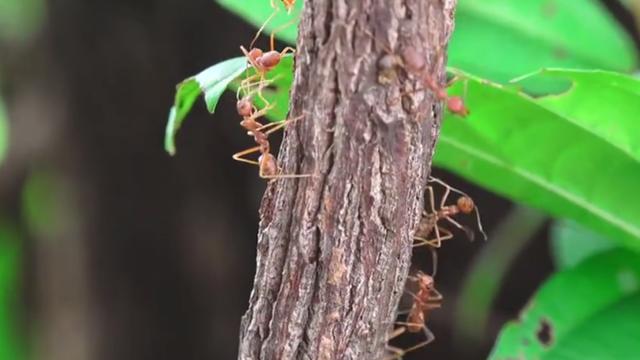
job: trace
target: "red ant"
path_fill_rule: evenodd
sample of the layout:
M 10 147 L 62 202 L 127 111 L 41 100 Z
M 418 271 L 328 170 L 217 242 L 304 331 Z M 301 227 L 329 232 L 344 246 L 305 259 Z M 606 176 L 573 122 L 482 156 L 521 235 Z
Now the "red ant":
M 287 47 L 280 52 L 273 50 L 265 52 L 258 48 L 253 48 L 248 51 L 242 46 L 240 48 L 249 63 L 257 73 L 242 80 L 238 92 L 242 90 L 250 87 L 255 84 L 258 84 L 260 90 L 266 82 L 265 78 L 267 73 L 275 68 L 281 61 L 283 56 L 290 52 L 292 53 L 296 50 L 290 47 Z M 268 104 L 264 98 L 261 99 L 267 104 Z M 261 97 L 261 90 L 259 94 Z
M 409 72 L 419 77 L 423 86 L 432 91 L 438 100 L 445 101 L 448 109 L 453 113 L 463 117 L 469 116 L 469 110 L 465 105 L 462 97 L 456 96 L 448 96 L 446 88 L 456 81 L 456 76 L 443 86 L 439 85 L 437 81 L 429 73 L 424 58 L 413 48 L 404 48 L 401 52 L 400 56 L 394 55 L 392 50 L 382 43 L 383 48 L 389 53 L 383 57 L 377 62 L 381 72 L 379 79 L 383 82 L 388 82 L 390 77 L 393 77 L 392 73 L 395 66 L 401 66 Z M 368 33 L 375 41 L 380 41 Z
M 241 99 L 237 103 L 237 112 L 244 118 L 239 124 L 248 131 L 248 135 L 253 136 L 255 142 L 259 145 L 237 153 L 232 156 L 235 160 L 259 166 L 259 176 L 264 179 L 289 178 L 298 178 L 311 176 L 307 174 L 299 175 L 281 174 L 275 156 L 270 153 L 270 144 L 268 140 L 268 135 L 282 128 L 291 121 L 295 121 L 303 117 L 302 116 L 292 119 L 277 123 L 263 124 L 255 120 L 267 113 L 270 107 L 268 106 L 257 112 L 251 101 L 249 96 Z M 257 161 L 244 158 L 244 156 L 255 152 L 260 152 L 261 154 Z
M 483 229 L 479 212 L 471 197 L 459 190 L 452 187 L 441 180 L 434 177 L 430 177 L 430 181 L 435 182 L 445 187 L 445 192 L 440 202 L 440 208 L 436 210 L 434 192 L 432 186 L 426 186 L 429 193 L 429 203 L 431 208 L 431 212 L 424 211 L 413 239 L 417 241 L 414 247 L 427 245 L 431 248 L 437 248 L 441 247 L 441 242 L 452 238 L 453 234 L 448 230 L 438 225 L 438 221 L 444 219 L 465 232 L 470 239 L 474 240 L 474 232 L 468 228 L 455 221 L 452 217 L 460 213 L 465 214 L 470 214 L 475 211 L 476 213 L 478 228 L 486 241 L 487 237 Z M 445 205 L 451 191 L 457 192 L 461 195 L 457 200 L 455 205 Z M 435 231 L 435 239 L 428 239 L 428 236 Z
M 294 6 L 295 6 L 296 0 L 281 0 L 281 1 L 283 4 L 288 13 L 292 13 L 290 12 L 292 11 Z M 278 6 L 275 1 L 276 0 L 271 0 L 271 7 L 275 9 L 277 12 Z
M 280 52 L 273 50 L 274 46 L 272 38 L 271 50 L 266 52 L 257 47 L 253 47 L 254 40 L 251 45 L 251 48 L 248 52 L 242 45 L 240 48 L 248 62 L 255 71 L 255 75 L 249 76 L 242 80 L 238 89 L 238 94 L 242 91 L 248 92 L 251 87 L 257 85 L 258 89 L 258 95 L 265 105 L 265 107 L 269 105 L 268 101 L 262 96 L 262 88 L 272 80 L 266 80 L 267 73 L 275 68 L 281 61 L 284 56 L 288 53 L 295 53 L 294 49 L 290 47 L 286 47 Z
M 426 64 L 423 57 L 413 48 L 404 48 L 401 52 L 401 62 L 407 70 L 421 77 L 424 86 L 431 90 L 439 100 L 446 101 L 447 107 L 451 112 L 464 117 L 468 115 L 469 111 L 466 107 L 462 98 L 458 96 L 449 97 L 445 89 L 455 81 L 455 78 L 443 86 L 440 86 L 435 79 L 431 76 L 426 68 Z
M 425 274 L 419 270 L 414 277 L 410 276 L 408 279 L 417 283 L 418 287 L 418 291 L 415 295 L 411 294 L 413 298 L 413 302 L 407 317 L 406 322 L 396 322 L 400 327 L 396 328 L 391 334 L 388 341 L 407 332 L 412 333 L 416 333 L 423 331 L 426 337 L 425 340 L 407 349 L 403 349 L 387 345 L 387 349 L 395 354 L 386 359 L 399 359 L 408 353 L 426 345 L 433 341 L 435 337 L 431 331 L 427 328 L 426 324 L 430 311 L 441 307 L 443 296 L 436 290 L 433 277 Z

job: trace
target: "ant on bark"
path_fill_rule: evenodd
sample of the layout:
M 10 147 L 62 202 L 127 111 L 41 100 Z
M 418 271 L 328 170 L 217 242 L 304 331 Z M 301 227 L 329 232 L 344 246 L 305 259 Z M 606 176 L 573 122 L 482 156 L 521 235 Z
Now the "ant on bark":
M 419 291 L 415 294 L 410 293 L 413 298 L 413 302 L 408 314 L 405 322 L 395 322 L 401 326 L 397 328 L 389 335 L 388 341 L 407 332 L 412 333 L 416 333 L 423 331 L 426 337 L 425 340 L 407 349 L 387 345 L 386 349 L 394 354 L 386 359 L 400 359 L 409 352 L 413 351 L 428 344 L 434 340 L 435 336 L 428 328 L 426 324 L 430 311 L 441 307 L 443 296 L 436 290 L 433 276 L 425 274 L 421 271 L 418 271 L 415 276 L 410 276 L 408 279 L 417 283 Z
M 393 73 L 396 66 L 401 67 L 411 74 L 417 75 L 423 86 L 428 89 L 435 95 L 438 100 L 445 102 L 449 111 L 462 117 L 469 115 L 469 110 L 465 105 L 462 97 L 456 96 L 449 96 L 446 90 L 451 84 L 457 80 L 457 75 L 444 85 L 440 85 L 428 71 L 425 60 L 414 48 L 403 48 L 399 57 L 385 44 L 381 43 L 381 46 L 386 50 L 388 54 L 379 59 L 378 66 L 381 73 L 379 79 L 382 83 L 389 82 L 391 78 L 395 77 Z M 381 42 L 370 33 L 366 33 L 377 42 Z M 419 89 L 414 91 L 420 91 L 424 89 Z
M 466 107 L 462 98 L 458 96 L 448 96 L 446 89 L 448 87 L 458 79 L 455 77 L 443 86 L 439 85 L 437 81 L 432 77 L 427 68 L 423 57 L 413 48 L 404 48 L 401 52 L 401 56 L 397 58 L 402 66 L 410 72 L 418 76 L 421 80 L 424 86 L 433 92 L 438 99 L 446 102 L 448 110 L 453 113 L 463 117 L 468 115 L 469 111 Z
M 237 113 L 244 118 L 239 124 L 246 129 L 248 135 L 253 136 L 256 146 L 237 153 L 232 156 L 234 160 L 259 166 L 259 176 L 264 179 L 291 178 L 299 178 L 312 176 L 308 174 L 282 174 L 278 166 L 276 157 L 270 152 L 270 144 L 268 138 L 270 134 L 282 128 L 291 122 L 301 119 L 302 116 L 276 123 L 263 124 L 257 121 L 258 118 L 266 114 L 270 107 L 269 105 L 258 111 L 252 103 L 249 95 L 237 101 Z M 257 161 L 251 160 L 243 157 L 256 151 L 261 153 Z
M 436 210 L 434 193 L 432 185 L 427 187 L 431 212 L 424 212 L 414 236 L 415 243 L 413 247 L 427 246 L 432 254 L 433 275 L 426 275 L 422 271 L 418 271 L 415 276 L 408 278 L 418 284 L 418 291 L 415 295 L 410 293 L 414 299 L 405 322 L 395 322 L 400 326 L 393 331 L 388 340 L 398 337 L 406 332 L 415 333 L 423 331 L 426 336 L 425 340 L 407 349 L 399 348 L 387 345 L 387 349 L 395 355 L 387 359 L 400 359 L 406 354 L 428 344 L 436 338 L 427 327 L 426 322 L 430 311 L 441 307 L 443 297 L 435 288 L 435 276 L 437 269 L 437 257 L 436 248 L 441 247 L 442 241 L 452 238 L 453 234 L 448 230 L 439 226 L 438 221 L 445 219 L 464 231 L 472 241 L 474 237 L 474 232 L 451 218 L 459 213 L 468 214 L 476 212 L 478 228 L 486 241 L 487 237 L 482 227 L 479 211 L 470 196 L 434 177 L 430 177 L 429 181 L 437 183 L 445 187 L 445 192 L 440 202 L 440 208 Z M 461 195 L 454 205 L 445 205 L 448 197 L 452 191 Z M 427 239 L 432 232 L 436 233 L 434 239 Z
M 445 192 L 440 202 L 440 208 L 436 210 L 434 190 L 432 186 L 426 186 L 429 193 L 429 201 L 431 212 L 424 211 L 414 236 L 415 243 L 413 247 L 426 246 L 430 248 L 440 248 L 442 241 L 450 239 L 454 236 L 450 231 L 438 225 L 439 220 L 445 220 L 449 222 L 466 233 L 471 241 L 476 237 L 473 231 L 467 227 L 462 225 L 453 219 L 453 216 L 460 214 L 470 214 L 475 211 L 478 228 L 485 241 L 487 236 L 483 229 L 479 211 L 472 198 L 460 190 L 456 189 L 439 179 L 434 177 L 430 177 L 429 181 L 437 183 L 445 187 Z M 455 192 L 461 195 L 454 205 L 445 205 L 451 191 Z M 429 240 L 428 237 L 433 231 L 435 234 L 435 238 Z

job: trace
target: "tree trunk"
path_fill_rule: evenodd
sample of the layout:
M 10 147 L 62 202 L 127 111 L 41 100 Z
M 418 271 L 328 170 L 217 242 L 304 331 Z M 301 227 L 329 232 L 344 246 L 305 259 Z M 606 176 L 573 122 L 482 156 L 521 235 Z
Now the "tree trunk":
M 434 146 L 438 137 L 442 106 L 429 91 L 411 91 L 422 88 L 418 77 L 399 66 L 382 71 L 377 63 L 391 51 L 397 55 L 404 49 L 413 49 L 426 60 L 428 72 L 444 84 L 445 78 L 446 46 L 453 27 L 454 0 L 306 0 L 300 24 L 290 118 L 304 117 L 287 127 L 279 159 L 284 174 L 313 174 L 303 179 L 279 179 L 269 183 L 261 205 L 256 276 L 248 310 L 242 319 L 239 352 L 239 359 L 376 359 L 382 356 L 387 335 L 392 327 L 410 265 L 412 235 L 419 219 Z

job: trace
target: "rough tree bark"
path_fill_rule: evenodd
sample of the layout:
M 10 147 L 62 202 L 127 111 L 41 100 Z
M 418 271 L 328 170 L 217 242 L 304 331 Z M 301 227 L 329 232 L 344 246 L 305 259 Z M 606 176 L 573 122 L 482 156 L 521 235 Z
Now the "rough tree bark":
M 387 335 L 392 327 L 410 264 L 412 236 L 420 215 L 433 150 L 439 131 L 442 108 L 430 92 L 410 91 L 421 88 L 418 77 L 400 67 L 382 73 L 378 61 L 391 50 L 396 54 L 411 47 L 425 58 L 430 73 L 444 83 L 445 50 L 452 28 L 456 0 L 306 0 L 300 23 L 290 117 L 304 116 L 288 128 L 278 158 L 285 173 L 314 174 L 305 179 L 280 179 L 269 183 L 261 205 L 258 241 L 257 271 L 248 311 L 242 319 L 239 352 L 239 359 L 376 359 L 382 356 Z

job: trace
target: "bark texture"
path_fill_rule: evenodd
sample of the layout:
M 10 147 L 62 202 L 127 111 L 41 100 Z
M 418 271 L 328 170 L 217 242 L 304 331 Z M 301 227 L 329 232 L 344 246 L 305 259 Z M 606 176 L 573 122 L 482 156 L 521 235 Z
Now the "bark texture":
M 455 0 L 306 0 L 300 24 L 290 118 L 304 116 L 287 129 L 278 159 L 285 174 L 314 174 L 304 179 L 280 179 L 269 183 L 261 205 L 256 276 L 248 310 L 242 320 L 239 351 L 239 359 L 376 359 L 382 356 L 387 335 L 393 324 L 397 307 L 410 266 L 412 235 L 419 219 L 434 146 L 438 136 L 442 107 L 429 91 L 411 91 L 422 88 L 417 75 L 408 73 L 400 66 L 383 72 L 378 65 L 381 58 L 410 47 L 423 56 L 431 74 L 444 83 L 445 49 L 452 31 Z

